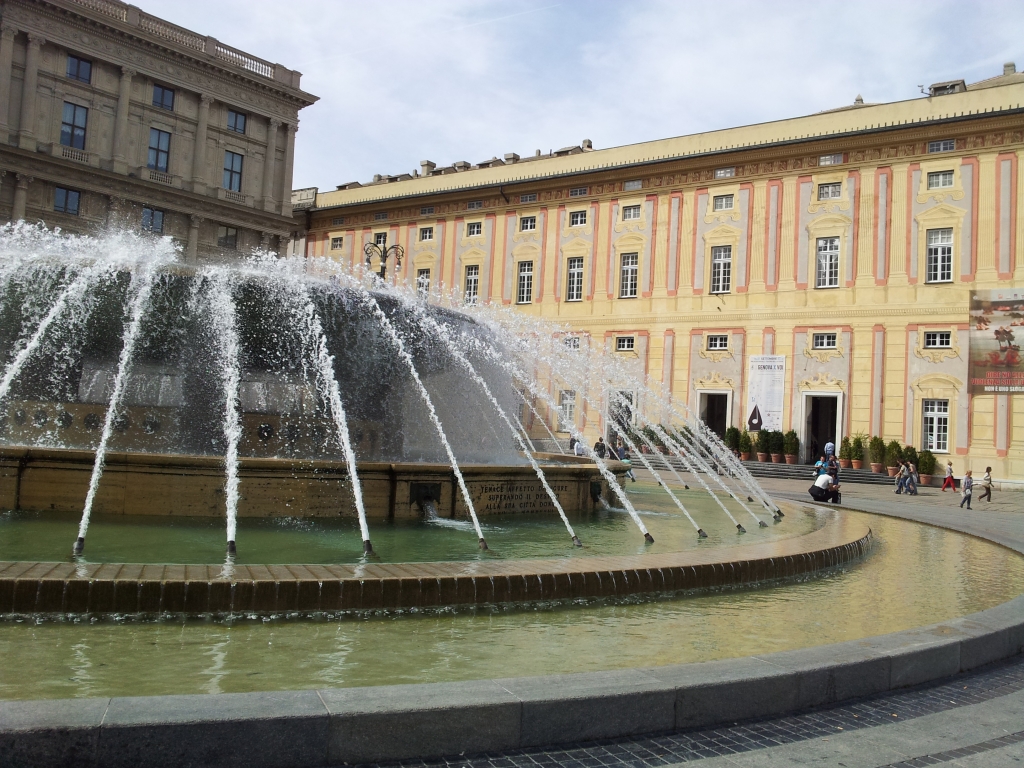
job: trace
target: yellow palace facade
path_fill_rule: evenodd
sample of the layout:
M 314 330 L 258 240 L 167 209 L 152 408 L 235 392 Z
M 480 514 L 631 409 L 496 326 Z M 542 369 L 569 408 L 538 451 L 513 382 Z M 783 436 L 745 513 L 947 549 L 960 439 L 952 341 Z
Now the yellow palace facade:
M 293 195 L 304 219 L 298 247 L 308 256 L 324 256 L 356 264 L 368 242 L 403 245 L 406 255 L 394 279 L 432 290 L 459 290 L 468 302 L 497 302 L 563 323 L 611 352 L 637 358 L 646 375 L 683 400 L 717 431 L 749 425 L 753 358 L 780 360 L 779 428 L 798 432 L 805 460 L 828 440 L 859 432 L 934 450 L 941 464 L 952 458 L 957 474 L 991 465 L 997 479 L 1024 478 L 1024 393 L 981 391 L 968 383 L 971 292 L 1024 288 L 1024 222 L 1017 193 L 1024 175 L 1024 76 L 1008 63 L 1002 76 L 970 85 L 960 81 L 933 85 L 927 97 L 896 103 L 855 105 L 804 117 L 595 151 L 588 141 L 556 152 L 439 167 L 424 160 L 421 171 L 340 186 L 334 191 L 299 190 Z M 581 413 L 574 416 L 596 437 L 607 414 Z

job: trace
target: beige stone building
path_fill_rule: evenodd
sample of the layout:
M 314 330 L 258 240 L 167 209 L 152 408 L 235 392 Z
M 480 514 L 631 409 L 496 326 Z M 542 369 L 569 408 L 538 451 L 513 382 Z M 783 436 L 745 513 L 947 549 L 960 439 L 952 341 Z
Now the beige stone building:
M 291 184 L 298 111 L 317 99 L 300 89 L 300 73 L 233 48 L 211 37 L 189 31 L 116 0 L 3 0 L 0 13 L 0 221 L 39 221 L 72 232 L 95 232 L 110 224 L 136 226 L 179 239 L 190 262 L 256 247 L 283 248 L 292 229 Z

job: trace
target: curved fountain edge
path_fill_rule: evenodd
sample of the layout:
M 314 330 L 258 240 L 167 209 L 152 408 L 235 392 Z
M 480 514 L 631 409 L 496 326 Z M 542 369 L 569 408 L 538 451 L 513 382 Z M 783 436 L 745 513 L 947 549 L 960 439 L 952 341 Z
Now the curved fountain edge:
M 1024 595 L 1001 605 L 946 622 L 856 641 L 741 658 L 680 665 L 553 676 L 290 692 L 0 702 L 0 762 L 6 765 L 162 766 L 198 762 L 206 766 L 315 766 L 502 750 L 658 732 L 777 715 L 936 680 L 1024 652 Z M 970 532 L 1024 554 L 1024 544 L 1008 541 L 995 530 L 987 536 L 975 529 Z M 941 526 L 957 531 L 962 527 L 949 522 Z

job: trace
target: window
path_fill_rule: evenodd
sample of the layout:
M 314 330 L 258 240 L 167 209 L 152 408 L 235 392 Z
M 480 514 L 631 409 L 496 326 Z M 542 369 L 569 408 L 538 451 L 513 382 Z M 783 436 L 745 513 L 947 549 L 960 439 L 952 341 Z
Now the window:
M 426 207 L 421 207 L 420 211 L 420 215 L 432 215 L 436 212 L 434 206 L 424 206 Z
M 924 448 L 936 452 L 948 452 L 949 404 L 948 400 L 925 399 L 922 406 L 923 414 L 923 427 L 922 432 Z
M 838 153 L 836 154 L 824 155 L 819 157 L 819 166 L 825 166 L 838 165 L 843 163 L 843 153 Z
M 154 85 L 153 94 L 153 106 L 172 111 L 174 107 L 174 98 L 175 94 L 174 90 L 160 85 Z
M 576 350 L 580 349 L 580 336 L 567 336 L 562 340 L 567 348 Z
M 235 192 L 241 192 L 241 184 L 243 157 L 241 154 L 230 151 L 225 151 L 224 159 L 223 182 L 223 188 Z
M 813 349 L 837 349 L 837 333 L 813 333 L 812 342 Z
M 482 223 L 478 222 L 472 222 L 467 224 L 466 235 L 468 237 L 480 236 L 482 233 Z
M 344 217 L 335 217 L 331 219 L 331 226 L 338 226 L 343 225 L 345 221 Z
M 933 153 L 953 151 L 955 150 L 955 140 L 949 139 L 944 140 L 932 141 L 928 143 L 928 153 Z
M 708 351 L 717 350 L 728 350 L 728 346 L 729 338 L 728 334 L 714 334 L 712 335 L 708 335 L 706 345 Z
M 620 336 L 616 338 L 616 351 L 632 351 L 635 347 L 635 338 L 632 336 Z
M 537 201 L 537 193 L 531 193 L 529 194 L 523 194 L 519 196 L 519 203 L 532 203 Z
M 164 212 L 160 210 L 148 207 L 143 207 L 142 214 L 142 229 L 148 231 L 159 234 L 163 232 L 164 218 Z
M 728 195 L 721 195 L 713 197 L 713 210 L 715 211 L 732 210 L 734 206 L 734 196 L 730 194 Z
M 419 238 L 421 242 L 428 241 L 432 241 L 434 233 L 433 227 L 424 227 L 419 229 Z
M 246 130 L 247 115 L 230 109 L 228 111 L 227 129 L 240 134 L 245 134 Z
M 520 231 L 532 231 L 536 230 L 536 216 L 525 216 L 520 219 Z
M 636 191 L 642 189 L 642 180 L 629 180 L 624 183 L 624 191 Z
M 575 427 L 576 392 L 569 390 L 563 390 L 559 392 L 559 406 L 557 432 L 571 432 Z
M 84 150 L 85 146 L 86 129 L 88 109 L 84 107 L 68 102 L 64 102 L 63 107 L 60 144 L 66 146 Z
M 417 272 L 416 287 L 418 292 L 423 299 L 429 295 L 430 287 L 430 269 L 419 269 Z
M 951 331 L 941 331 L 939 332 L 931 331 L 924 334 L 924 344 L 925 348 L 942 349 L 947 349 L 951 347 Z
M 337 237 L 332 237 L 330 242 L 330 246 L 331 250 L 339 250 L 343 248 L 344 240 L 344 236 L 339 236 Z
M 467 209 L 472 210 L 482 209 L 483 205 L 483 201 L 470 201 L 467 205 Z
M 946 188 L 954 186 L 954 173 L 951 171 L 929 172 L 927 178 L 927 188 L 931 189 Z
M 630 206 L 624 206 L 622 210 L 622 220 L 639 220 L 641 217 L 641 205 L 632 205 Z
M 735 168 L 730 167 L 728 168 L 719 168 L 714 171 L 714 178 L 717 179 L 727 178 L 731 178 L 735 176 Z
M 816 283 L 815 288 L 834 288 L 839 286 L 839 238 L 835 237 L 817 238 Z
M 578 187 L 576 188 L 571 188 L 569 191 L 569 197 L 579 197 L 588 195 L 589 187 Z
M 842 198 L 842 182 L 837 182 L 835 183 L 819 184 L 818 189 L 818 201 L 836 199 Z
M 528 304 L 532 302 L 533 268 L 533 261 L 523 261 L 519 263 L 518 272 L 518 281 L 517 304 Z
M 79 214 L 80 198 L 80 192 L 56 186 L 55 190 L 54 207 L 54 211 L 77 216 Z
M 725 294 L 730 292 L 731 286 L 731 245 L 712 247 L 711 252 L 712 257 L 710 290 L 711 294 Z
M 378 246 L 382 248 L 386 247 L 388 232 L 379 232 L 374 234 L 374 243 Z
M 388 212 L 376 212 L 374 215 L 374 221 L 384 221 L 388 220 Z
M 570 213 L 570 226 L 582 226 L 587 224 L 587 211 L 576 211 Z
M 237 247 L 237 229 L 233 227 L 219 226 L 218 231 L 217 244 L 221 247 L 233 249 Z
M 633 298 L 637 297 L 638 285 L 638 253 L 627 253 L 621 255 L 620 280 L 620 298 Z
M 480 269 L 479 265 L 471 265 L 466 267 L 465 273 L 464 294 L 464 302 L 468 305 L 474 305 L 478 303 L 479 281 L 479 277 Z
M 927 230 L 927 239 L 925 281 L 929 283 L 952 282 L 953 242 L 953 228 Z
M 582 301 L 583 274 L 584 262 L 583 257 L 572 257 L 567 260 L 567 288 L 566 301 Z
M 169 165 L 169 144 L 171 136 L 169 132 L 164 131 L 154 128 L 150 128 L 150 134 L 148 156 L 148 168 L 167 173 Z
M 92 65 L 91 61 L 83 59 L 73 55 L 68 55 L 67 60 L 67 67 L 66 74 L 68 78 L 87 83 L 91 83 L 91 71 Z

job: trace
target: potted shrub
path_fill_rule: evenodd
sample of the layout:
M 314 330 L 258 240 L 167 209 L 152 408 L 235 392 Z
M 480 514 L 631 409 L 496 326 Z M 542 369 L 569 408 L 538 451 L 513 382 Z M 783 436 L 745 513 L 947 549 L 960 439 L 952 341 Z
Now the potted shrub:
M 749 461 L 752 450 L 752 441 L 748 432 L 745 429 L 741 434 L 739 440 L 739 449 L 741 461 Z
M 784 459 L 784 438 L 781 431 L 770 431 L 771 439 L 771 459 L 773 463 L 783 463 Z
M 838 461 L 841 468 L 848 469 L 852 467 L 852 446 L 850 438 L 848 436 L 844 436 L 841 442 L 838 458 Z
M 899 460 L 902 459 L 902 448 L 898 440 L 892 440 L 886 445 L 885 454 L 885 461 L 886 467 L 889 477 L 895 477 L 899 469 Z
M 864 439 L 861 434 L 856 434 L 851 442 L 851 461 L 853 469 L 858 470 L 863 468 L 864 461 L 863 461 L 865 449 Z
M 736 455 L 739 451 L 739 443 L 740 433 L 737 427 L 729 426 L 725 433 L 724 440 L 726 447 Z
M 930 486 L 937 462 L 934 455 L 930 450 L 924 450 L 919 454 L 917 464 L 919 477 L 921 486 Z
M 783 444 L 785 460 L 787 464 L 795 464 L 797 463 L 800 446 L 799 438 L 794 430 L 790 430 L 785 433 Z
M 873 436 L 869 442 L 869 448 L 871 471 L 875 473 L 883 473 L 884 467 L 886 448 L 884 441 L 880 436 Z
M 770 451 L 770 441 L 771 443 L 770 430 L 762 430 L 758 431 L 756 452 L 758 462 L 765 462 L 769 461 Z

